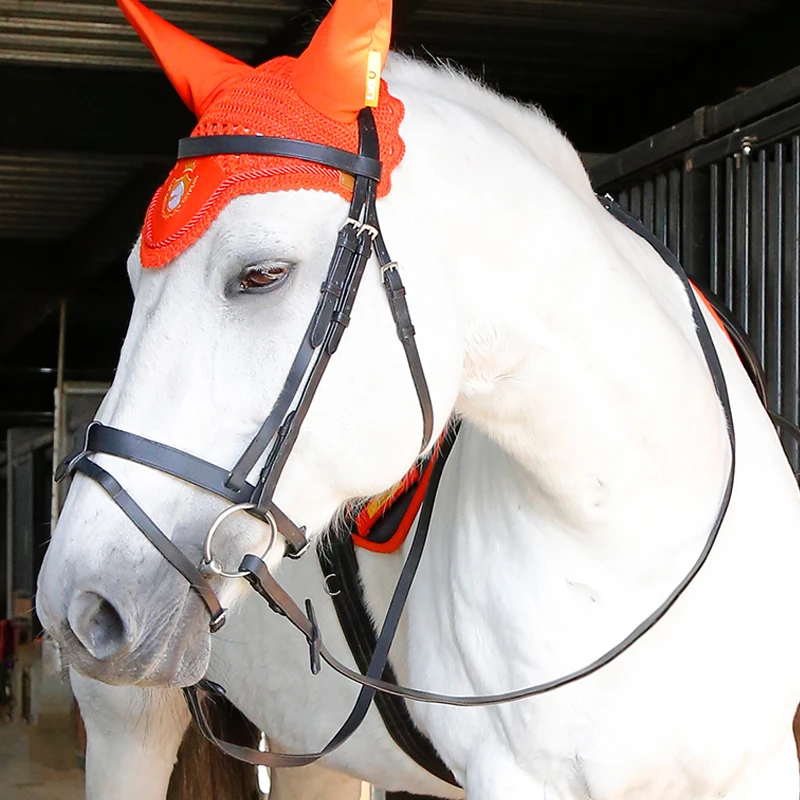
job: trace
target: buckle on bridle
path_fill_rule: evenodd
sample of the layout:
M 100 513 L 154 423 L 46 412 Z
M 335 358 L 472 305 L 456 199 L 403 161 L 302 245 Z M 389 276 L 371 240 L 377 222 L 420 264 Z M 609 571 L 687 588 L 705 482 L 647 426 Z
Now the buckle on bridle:
M 303 545 L 298 549 L 290 542 L 287 540 L 286 545 L 285 556 L 293 560 L 298 560 L 308 551 L 312 544 L 312 541 L 306 537 Z M 306 527 L 302 525 L 299 529 L 301 533 L 305 534 Z
M 81 449 L 75 454 L 66 456 L 59 464 L 55 470 L 54 477 L 55 482 L 60 482 L 66 477 L 73 472 L 76 464 L 82 459 L 90 453 L 88 443 L 91 429 L 101 424 L 96 420 L 92 420 L 85 428 Z
M 367 233 L 374 242 L 380 234 L 380 231 L 374 226 L 364 222 L 359 225 L 359 229 L 358 231 L 359 235 L 363 233 Z
M 399 263 L 396 261 L 391 261 L 380 266 L 380 272 L 382 279 L 386 276 L 387 272 L 394 270 L 399 272 Z
M 209 631 L 213 634 L 218 632 L 225 624 L 227 615 L 227 608 L 223 608 L 211 618 L 209 625 Z

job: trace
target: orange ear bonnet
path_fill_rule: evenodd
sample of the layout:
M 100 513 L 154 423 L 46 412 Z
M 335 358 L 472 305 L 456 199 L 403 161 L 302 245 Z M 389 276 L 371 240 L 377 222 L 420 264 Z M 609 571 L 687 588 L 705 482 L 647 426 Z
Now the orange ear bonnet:
M 191 136 L 252 134 L 314 142 L 353 152 L 358 152 L 358 111 L 371 104 L 380 140 L 383 171 L 377 197 L 385 196 L 391 188 L 391 172 L 403 159 L 404 145 L 398 130 L 404 114 L 403 104 L 391 95 L 380 75 L 388 50 L 391 3 L 384 0 L 338 0 L 301 58 L 280 57 L 254 69 L 180 31 L 135 0 L 118 0 L 118 4 L 151 50 L 186 103 L 200 118 Z M 166 264 L 202 236 L 227 203 L 238 195 L 297 189 L 331 191 L 349 200 L 353 179 L 333 168 L 291 158 L 243 154 L 210 156 L 180 160 L 154 197 L 145 216 L 140 257 L 144 267 L 157 268 Z

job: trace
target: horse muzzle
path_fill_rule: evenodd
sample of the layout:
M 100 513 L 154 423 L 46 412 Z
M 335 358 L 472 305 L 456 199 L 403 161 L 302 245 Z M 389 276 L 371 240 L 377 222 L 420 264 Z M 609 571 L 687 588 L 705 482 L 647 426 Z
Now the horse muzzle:
M 58 644 L 63 661 L 87 676 L 111 684 L 132 684 L 158 686 L 184 686 L 193 684 L 204 676 L 210 655 L 210 641 L 207 612 L 201 600 L 185 583 L 159 563 L 155 574 L 148 579 L 138 569 L 129 569 L 120 580 L 97 580 L 98 576 L 80 575 L 80 569 L 63 571 L 54 582 L 43 569 L 37 601 L 40 619 L 51 637 Z

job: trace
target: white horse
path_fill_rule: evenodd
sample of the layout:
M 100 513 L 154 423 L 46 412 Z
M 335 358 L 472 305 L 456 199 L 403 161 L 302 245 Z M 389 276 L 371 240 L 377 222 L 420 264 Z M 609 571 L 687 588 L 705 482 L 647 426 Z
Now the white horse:
M 401 683 L 453 695 L 497 693 L 558 677 L 588 663 L 622 639 L 666 597 L 699 555 L 720 505 L 731 460 L 724 418 L 703 358 L 684 289 L 656 252 L 599 206 L 575 150 L 541 113 L 495 95 L 456 72 L 394 57 L 384 73 L 392 93 L 403 101 L 406 154 L 379 209 L 385 238 L 402 268 L 439 432 L 456 413 L 464 422 L 439 487 L 428 544 L 391 658 Z M 796 800 L 800 786 L 791 723 L 800 695 L 797 572 L 800 565 L 800 494 L 773 429 L 728 341 L 708 315 L 708 323 L 726 374 L 737 435 L 737 473 L 732 499 L 709 563 L 662 621 L 622 657 L 590 677 L 535 699 L 479 709 L 410 703 L 411 712 L 471 799 L 509 798 Z M 97 418 L 224 466 L 234 463 L 276 398 L 313 308 L 347 204 L 331 192 L 293 191 L 238 197 L 227 205 L 204 235 L 163 270 L 142 270 L 136 248 L 128 262 L 136 303 L 115 380 Z M 179 576 L 91 481 L 77 476 L 40 575 L 39 614 L 80 672 L 114 683 L 187 686 L 207 674 L 230 687 L 235 704 L 286 748 L 315 749 L 335 730 L 356 689 L 329 671 L 308 675 L 306 642 L 286 622 L 245 598 L 243 580 L 220 583 L 220 597 L 234 610 L 225 646 L 212 650 L 206 612 Z M 279 506 L 314 533 L 323 529 L 346 501 L 384 491 L 410 469 L 420 437 L 419 409 L 376 268 L 364 280 L 348 330 L 321 384 L 274 497 Z M 156 471 L 106 456 L 97 457 L 191 557 L 224 502 Z M 375 717 L 325 765 L 386 785 L 401 786 L 407 759 L 396 751 L 392 761 Z M 381 620 L 402 557 L 361 554 L 369 609 Z M 312 560 L 279 567 L 283 545 L 274 546 L 266 560 L 298 599 L 321 595 L 321 574 Z M 278 289 L 258 296 L 232 290 L 249 264 L 289 273 Z M 239 514 L 226 530 L 230 547 L 253 551 L 268 541 L 263 526 Z M 330 609 L 320 602 L 321 628 L 335 653 L 344 651 Z

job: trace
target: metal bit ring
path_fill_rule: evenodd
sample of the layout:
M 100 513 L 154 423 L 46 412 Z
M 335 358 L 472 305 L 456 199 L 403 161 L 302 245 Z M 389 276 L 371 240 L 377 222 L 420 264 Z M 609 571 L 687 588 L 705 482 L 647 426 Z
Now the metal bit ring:
M 247 573 L 241 571 L 231 572 L 224 570 L 218 561 L 214 558 L 211 547 L 213 537 L 220 526 L 226 519 L 239 511 L 248 511 L 256 507 L 254 503 L 241 503 L 230 507 L 221 512 L 212 524 L 205 539 L 204 546 L 204 552 L 201 567 L 221 577 L 228 578 L 235 578 L 244 577 Z M 276 541 L 278 532 L 277 524 L 272 514 L 268 511 L 263 519 L 270 527 L 270 539 L 261 556 L 262 561 L 266 557 Z

